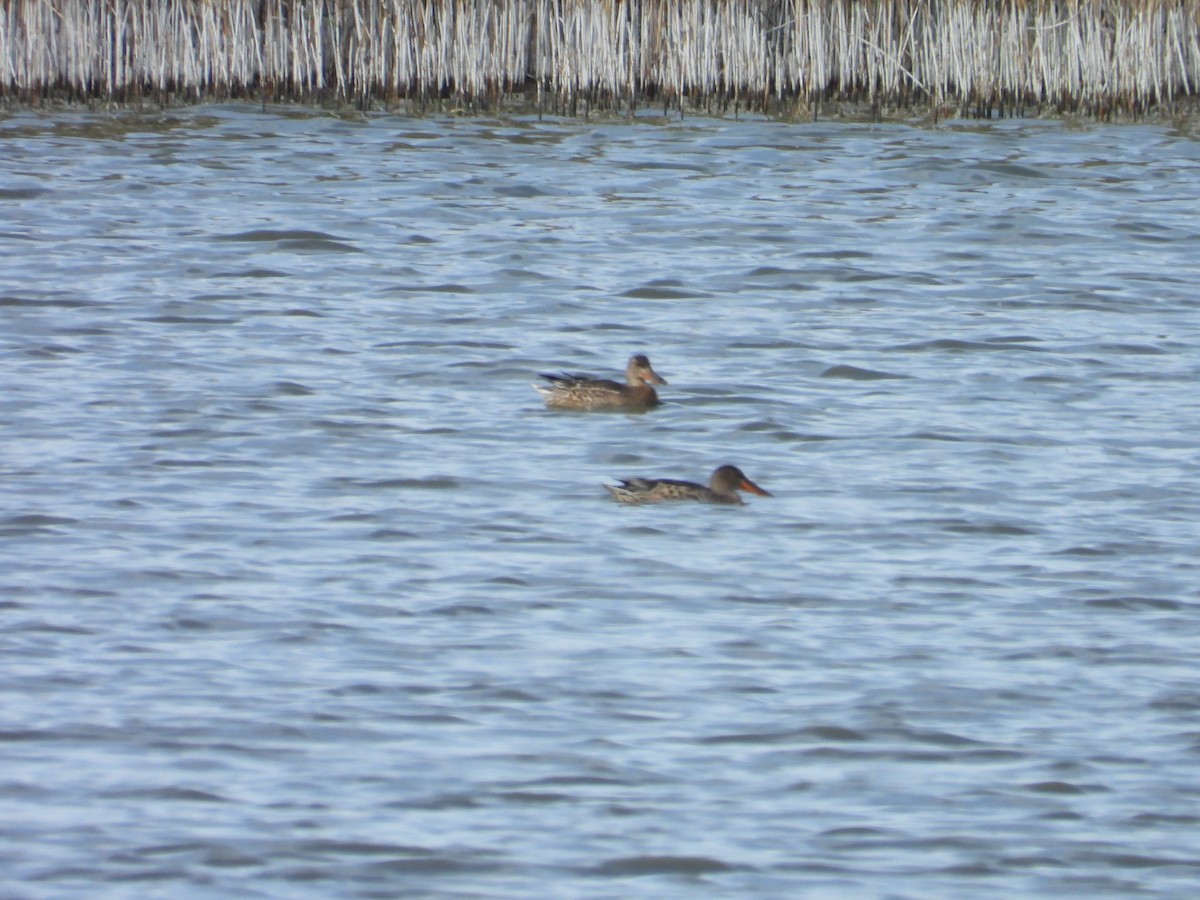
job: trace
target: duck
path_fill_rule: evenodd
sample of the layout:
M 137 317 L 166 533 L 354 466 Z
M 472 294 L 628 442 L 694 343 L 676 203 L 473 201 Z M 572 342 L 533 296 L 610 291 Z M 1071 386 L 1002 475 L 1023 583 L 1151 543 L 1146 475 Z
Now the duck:
M 655 372 L 645 354 L 634 354 L 629 360 L 625 370 L 625 383 L 585 375 L 568 373 L 552 374 L 538 373 L 549 382 L 549 386 L 533 385 L 542 396 L 547 407 L 555 409 L 590 409 L 649 408 L 658 405 L 659 401 L 653 385 L 667 385 L 666 381 Z
M 621 480 L 618 485 L 604 485 L 615 500 L 627 504 L 639 504 L 681 500 L 694 500 L 702 502 L 731 505 L 744 505 L 738 490 L 766 497 L 774 496 L 750 480 L 736 465 L 722 465 L 712 472 L 708 487 L 694 482 L 670 479 L 650 479 L 637 477 Z

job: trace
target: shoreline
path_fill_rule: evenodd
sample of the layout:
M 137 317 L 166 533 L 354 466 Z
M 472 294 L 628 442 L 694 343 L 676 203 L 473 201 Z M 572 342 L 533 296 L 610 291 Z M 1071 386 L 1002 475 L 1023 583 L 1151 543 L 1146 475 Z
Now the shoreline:
M 647 106 L 633 111 L 581 106 L 574 112 L 539 110 L 536 103 L 520 96 L 502 98 L 498 103 L 458 106 L 451 100 L 418 102 L 402 99 L 387 103 L 376 99 L 367 105 L 346 102 L 337 98 L 273 99 L 264 103 L 260 96 L 245 95 L 188 99 L 135 97 L 120 103 L 104 99 L 58 96 L 38 97 L 34 103 L 0 97 L 0 121 L 24 113 L 89 113 L 139 116 L 165 114 L 223 106 L 258 110 L 265 113 L 358 117 L 391 116 L 416 119 L 487 119 L 590 123 L 673 124 L 695 120 L 738 122 L 769 121 L 787 124 L 817 124 L 824 123 L 905 125 L 915 127 L 934 127 L 942 125 L 987 125 L 1010 121 L 1126 125 L 1177 125 L 1188 129 L 1200 121 L 1200 97 L 1176 101 L 1171 108 L 1155 107 L 1133 114 L 1111 109 L 1105 113 L 1059 111 L 1052 109 L 1027 109 L 1019 113 L 1002 110 L 979 111 L 922 103 L 900 109 L 834 99 L 789 110 L 721 110 L 686 103 L 681 111 L 677 105 L 667 110 Z

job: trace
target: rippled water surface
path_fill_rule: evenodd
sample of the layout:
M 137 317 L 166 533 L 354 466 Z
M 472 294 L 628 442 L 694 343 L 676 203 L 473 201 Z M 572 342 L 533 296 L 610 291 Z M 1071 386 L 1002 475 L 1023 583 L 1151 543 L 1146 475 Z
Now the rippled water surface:
M 6 897 L 472 897 L 857 896 L 862 897 L 1193 896 L 1200 879 L 1200 389 L 1200 141 L 1169 126 L 1085 127 L 1037 120 L 936 128 L 718 120 L 621 122 L 364 118 L 232 106 L 156 114 L 10 113 L 0 124 L 0 892 Z M 549 412 L 529 385 L 545 370 L 616 375 L 637 350 L 668 380 L 661 407 L 645 414 Z M 730 461 L 775 495 L 739 506 L 618 506 L 600 484 L 632 474 L 700 479 Z

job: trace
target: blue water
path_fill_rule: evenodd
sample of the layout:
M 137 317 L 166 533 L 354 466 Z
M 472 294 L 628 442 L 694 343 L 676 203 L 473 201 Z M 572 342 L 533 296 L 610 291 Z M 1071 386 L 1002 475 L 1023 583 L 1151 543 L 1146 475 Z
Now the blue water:
M 1200 455 L 1200 144 L 1193 129 L 1023 120 L 943 127 L 742 121 L 418 119 L 211 106 L 161 113 L 5 112 L 0 125 L 0 894 L 11 897 L 476 897 L 853 896 L 858 897 L 1191 896 L 1200 882 L 1199 819 Z M 616 377 L 637 350 L 667 379 L 661 407 L 643 414 L 546 411 L 532 386 L 540 372 L 566 370 Z M 617 505 L 600 485 L 633 475 L 697 479 L 730 461 L 773 494 L 738 507 Z

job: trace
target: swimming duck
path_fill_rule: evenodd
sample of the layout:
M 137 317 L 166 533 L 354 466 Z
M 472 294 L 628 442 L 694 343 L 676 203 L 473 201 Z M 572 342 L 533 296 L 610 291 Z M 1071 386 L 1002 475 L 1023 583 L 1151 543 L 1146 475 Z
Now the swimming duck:
M 547 407 L 561 409 L 649 408 L 658 405 L 658 396 L 651 384 L 668 384 L 653 370 L 647 355 L 637 354 L 629 359 L 625 372 L 625 384 L 578 374 L 541 374 L 542 378 L 550 382 L 549 386 L 534 385 L 535 389 L 542 395 Z
M 737 491 L 742 490 L 761 496 L 772 496 L 769 492 L 750 481 L 738 467 L 724 464 L 713 472 L 708 487 L 693 482 L 668 479 L 653 479 L 637 478 L 623 479 L 619 485 L 603 485 L 617 501 L 628 504 L 637 504 L 679 500 L 694 500 L 711 503 L 739 505 L 743 502 Z

